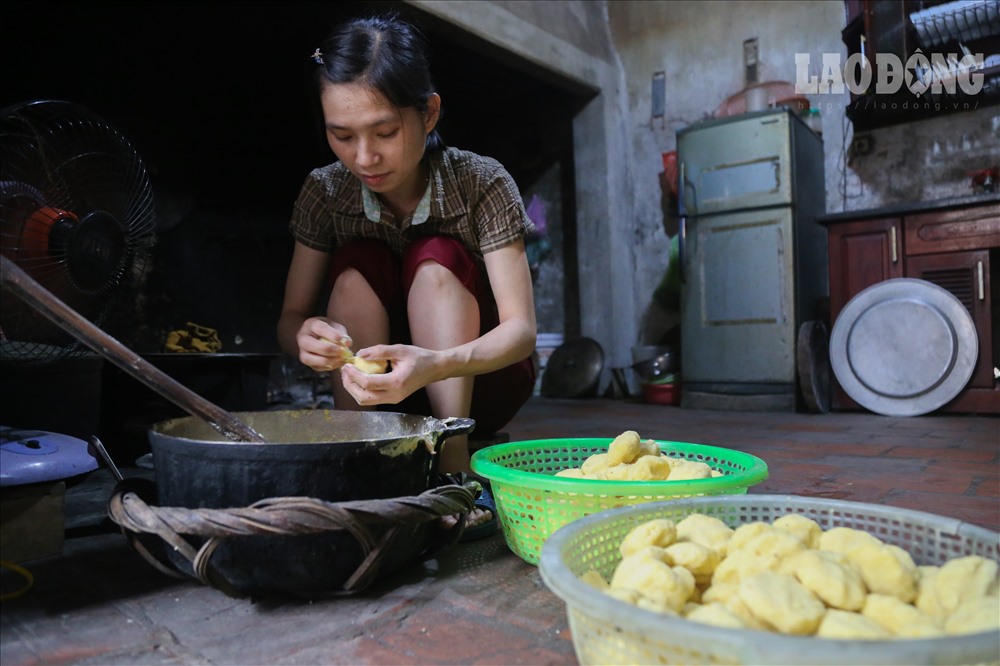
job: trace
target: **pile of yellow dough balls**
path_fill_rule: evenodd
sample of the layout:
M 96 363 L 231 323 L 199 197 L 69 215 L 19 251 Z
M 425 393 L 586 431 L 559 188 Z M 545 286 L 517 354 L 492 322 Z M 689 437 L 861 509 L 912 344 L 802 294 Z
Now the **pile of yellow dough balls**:
M 672 457 L 662 453 L 656 441 L 650 439 L 642 440 L 636 431 L 626 431 L 615 438 L 610 444 L 606 453 L 600 453 L 589 456 L 580 467 L 561 470 L 555 476 L 582 479 L 614 480 L 619 481 L 686 480 L 712 478 L 723 474 L 705 463 L 678 457 Z
M 908 552 L 861 530 L 841 526 L 823 530 L 816 521 L 800 514 L 789 514 L 767 522 L 745 523 L 734 529 L 716 517 L 694 513 L 677 522 L 665 518 L 648 521 L 631 530 L 620 543 L 621 560 L 608 582 L 596 571 L 589 571 L 580 578 L 611 596 L 649 610 L 717 626 L 839 639 L 927 638 L 1000 629 L 1000 581 L 997 561 L 974 555 L 954 558 L 939 566 L 917 566 Z

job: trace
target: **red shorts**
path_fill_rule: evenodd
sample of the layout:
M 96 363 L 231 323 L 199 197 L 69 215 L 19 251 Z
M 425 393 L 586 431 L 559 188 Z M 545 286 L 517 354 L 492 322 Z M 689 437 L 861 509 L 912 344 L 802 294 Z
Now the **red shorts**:
M 384 243 L 372 240 L 355 240 L 337 249 L 332 256 L 330 271 L 331 285 L 346 268 L 354 268 L 365 278 L 384 306 L 390 320 L 390 344 L 411 344 L 406 308 L 407 297 L 418 266 L 424 261 L 431 260 L 449 269 L 477 300 L 480 313 L 480 335 L 496 327 L 499 323 L 497 308 L 490 286 L 467 248 L 458 240 L 445 236 L 428 236 L 414 241 L 399 259 Z M 470 417 L 476 421 L 476 431 L 485 434 L 495 433 L 509 422 L 532 394 L 535 381 L 535 370 L 530 357 L 501 369 L 475 377 Z M 431 415 L 430 404 L 425 390 L 421 389 L 396 405 L 382 405 L 380 409 L 411 414 Z

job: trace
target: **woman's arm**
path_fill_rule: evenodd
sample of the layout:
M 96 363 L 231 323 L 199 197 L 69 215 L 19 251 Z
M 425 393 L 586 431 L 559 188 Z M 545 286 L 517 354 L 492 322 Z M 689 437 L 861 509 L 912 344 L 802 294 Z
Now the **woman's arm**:
M 443 361 L 450 369 L 447 376 L 460 376 L 484 374 L 507 366 L 522 360 L 531 354 L 536 344 L 536 324 L 531 277 L 523 239 L 484 255 L 488 278 L 498 307 L 499 325 L 479 338 L 463 345 L 443 352 Z
M 342 326 L 326 318 L 314 316 L 327 271 L 329 257 L 328 253 L 312 249 L 296 241 L 287 279 L 282 308 L 277 328 L 278 343 L 285 352 L 297 358 L 304 364 L 317 370 L 327 370 L 342 366 L 341 343 L 350 345 L 350 339 Z

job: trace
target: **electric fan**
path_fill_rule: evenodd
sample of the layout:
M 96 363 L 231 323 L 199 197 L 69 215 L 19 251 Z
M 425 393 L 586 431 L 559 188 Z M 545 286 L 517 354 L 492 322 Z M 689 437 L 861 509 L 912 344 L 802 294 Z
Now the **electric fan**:
M 0 110 L 0 252 L 55 295 L 98 326 L 123 304 L 128 291 L 139 284 L 154 239 L 155 212 L 151 185 L 142 159 L 127 139 L 90 109 L 74 102 L 43 100 L 18 104 Z M 0 360 L 20 364 L 41 364 L 87 352 L 85 347 L 26 304 L 0 290 Z

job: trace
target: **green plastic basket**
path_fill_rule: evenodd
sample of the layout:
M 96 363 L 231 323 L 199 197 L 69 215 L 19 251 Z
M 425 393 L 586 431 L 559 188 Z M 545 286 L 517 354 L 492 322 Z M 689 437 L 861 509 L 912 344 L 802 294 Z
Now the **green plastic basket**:
M 606 452 L 613 438 L 572 438 L 521 441 L 491 446 L 478 451 L 471 457 L 471 470 L 489 480 L 506 541 L 513 552 L 530 564 L 538 565 L 542 547 L 549 536 L 561 527 L 579 518 L 611 508 L 686 497 L 745 494 L 748 488 L 766 479 L 768 475 L 767 463 L 755 456 L 726 448 L 697 444 L 656 440 L 662 452 L 670 456 L 706 463 L 724 475 L 712 478 L 680 481 L 611 481 L 556 477 L 557 472 L 582 465 L 591 455 Z

